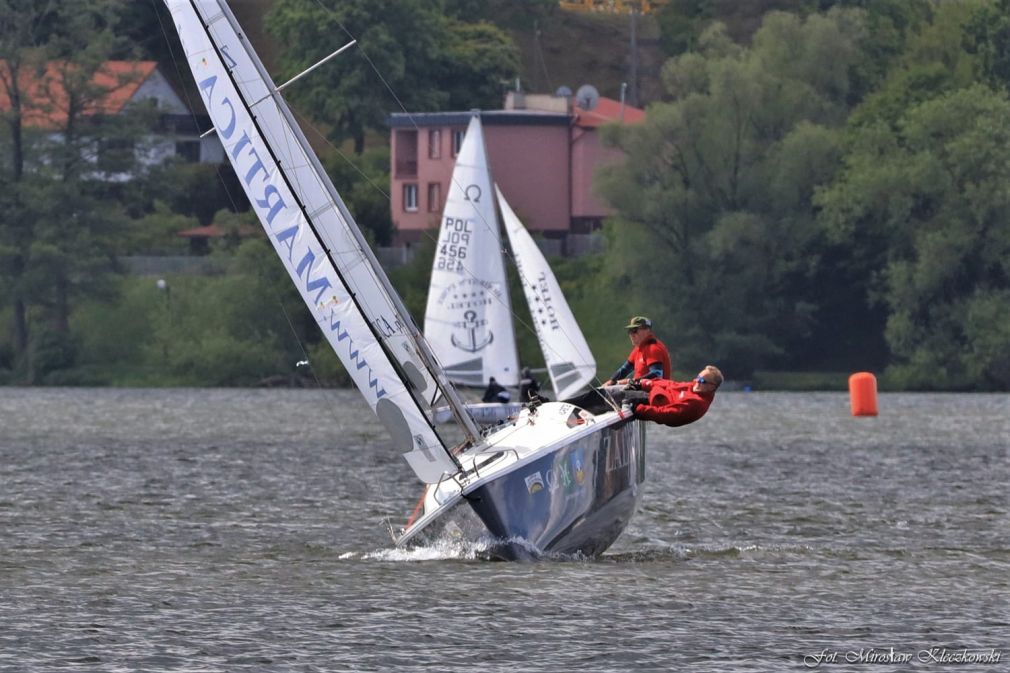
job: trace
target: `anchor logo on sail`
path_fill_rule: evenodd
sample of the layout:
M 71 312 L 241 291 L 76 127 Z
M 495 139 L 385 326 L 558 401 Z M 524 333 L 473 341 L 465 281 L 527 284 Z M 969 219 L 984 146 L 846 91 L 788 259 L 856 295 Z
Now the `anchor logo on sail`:
M 470 310 L 466 310 L 463 315 L 464 319 L 462 325 L 464 331 L 464 335 L 462 339 L 457 339 L 457 334 L 451 334 L 451 341 L 452 345 L 461 350 L 472 353 L 475 353 L 483 349 L 492 343 L 494 338 L 493 332 L 488 331 L 485 339 L 478 335 L 483 331 L 486 320 L 478 320 L 476 311 Z

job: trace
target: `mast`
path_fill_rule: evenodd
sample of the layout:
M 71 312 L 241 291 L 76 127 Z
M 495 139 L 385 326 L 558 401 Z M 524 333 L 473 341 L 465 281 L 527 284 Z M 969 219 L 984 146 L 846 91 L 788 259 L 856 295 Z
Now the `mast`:
M 405 331 L 425 366 L 434 376 L 438 388 L 447 401 L 455 419 L 465 431 L 467 443 L 475 444 L 480 442 L 480 432 L 472 418 L 465 410 L 464 403 L 438 363 L 431 349 L 413 320 L 395 289 L 392 285 L 342 199 L 338 193 L 280 93 L 280 88 L 271 86 L 270 95 L 275 101 L 316 172 L 324 178 L 321 182 L 347 222 L 361 252 L 365 256 L 386 293 L 391 300 Z M 243 42 L 252 63 L 266 83 L 272 84 L 272 79 L 262 62 L 247 40 L 236 18 L 225 0 L 221 0 L 220 6 L 232 27 Z M 281 86 L 286 87 L 302 75 L 298 75 Z M 339 50 L 326 59 L 332 58 Z
M 280 95 L 225 4 L 219 0 L 166 0 L 202 97 L 227 154 L 270 241 L 326 337 L 365 398 L 404 453 L 405 458 L 423 482 L 433 483 L 460 469 L 450 448 L 434 429 L 429 406 L 440 394 L 445 396 L 467 434 L 467 442 L 479 441 L 479 434 L 417 330 Z

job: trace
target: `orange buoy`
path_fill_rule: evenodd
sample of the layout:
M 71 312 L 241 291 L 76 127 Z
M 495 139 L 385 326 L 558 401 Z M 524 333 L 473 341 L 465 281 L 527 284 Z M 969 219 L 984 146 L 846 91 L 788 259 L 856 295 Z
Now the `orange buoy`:
M 870 372 L 856 372 L 849 377 L 849 385 L 851 412 L 853 416 L 878 416 L 877 401 L 877 386 L 876 377 Z

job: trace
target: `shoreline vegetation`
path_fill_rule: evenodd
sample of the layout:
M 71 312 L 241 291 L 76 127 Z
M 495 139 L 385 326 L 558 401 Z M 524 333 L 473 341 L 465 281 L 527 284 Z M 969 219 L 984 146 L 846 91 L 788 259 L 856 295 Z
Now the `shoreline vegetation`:
M 598 172 L 593 187 L 614 212 L 593 232 L 601 245 L 583 257 L 552 259 L 553 269 L 606 379 L 631 349 L 621 327 L 631 315 L 649 315 L 682 376 L 714 362 L 732 382 L 758 390 L 843 390 L 852 371 L 873 371 L 882 391 L 1010 391 L 1010 105 L 1010 0 L 775 1 L 758 3 L 666 2 L 642 27 L 641 87 L 628 87 L 648 113 L 642 124 L 604 127 L 604 140 L 627 158 Z M 346 385 L 349 379 L 298 296 L 228 167 L 196 163 L 191 155 L 155 164 L 140 160 L 153 152 L 152 130 L 166 131 L 165 115 L 148 102 L 105 114 L 102 69 L 112 62 L 151 60 L 172 80 L 180 45 L 165 42 L 161 4 L 105 0 L 96 4 L 0 0 L 0 91 L 0 377 L 0 385 L 180 386 Z M 570 80 L 602 63 L 621 64 L 628 55 L 623 29 L 602 41 L 594 39 L 618 18 L 568 17 L 554 0 L 457 0 L 380 2 L 348 0 L 331 7 L 309 0 L 247 0 L 242 9 L 260 14 L 253 32 L 269 37 L 274 78 L 285 81 L 329 53 L 333 36 L 347 31 L 383 48 L 369 53 L 389 88 L 365 78 L 361 58 L 337 59 L 286 92 L 332 180 L 370 243 L 384 248 L 392 243 L 388 112 L 498 109 L 506 89 L 544 77 L 537 94 L 584 83 Z M 425 302 L 435 243 L 430 238 L 415 246 L 410 262 L 386 270 L 419 325 Z M 515 303 L 521 365 L 542 367 L 529 316 Z M 201 262 L 192 274 L 157 269 L 161 261 L 182 257 Z M 219 234 L 201 248 L 178 234 L 208 227 Z M 611 66 L 597 83 L 605 96 L 624 73 Z M 192 82 L 176 81 L 185 98 L 199 100 Z M 511 295 L 520 296 L 519 279 L 511 273 Z

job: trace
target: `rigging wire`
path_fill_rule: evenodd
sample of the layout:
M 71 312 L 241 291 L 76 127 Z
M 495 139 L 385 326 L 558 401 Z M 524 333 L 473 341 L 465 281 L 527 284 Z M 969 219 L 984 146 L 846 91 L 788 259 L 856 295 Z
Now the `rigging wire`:
M 420 132 L 421 128 L 413 114 L 408 111 L 400 98 L 369 56 L 363 44 L 340 20 L 338 14 L 319 0 L 314 2 L 325 12 L 331 15 L 338 26 L 350 39 L 358 41 L 358 52 L 382 83 L 401 111 L 405 114 L 416 131 Z M 391 203 L 391 196 L 368 176 L 315 125 L 303 115 L 295 111 L 296 116 L 303 122 L 328 146 L 332 149 L 362 177 L 375 190 Z M 512 318 L 529 333 L 536 335 L 536 329 L 512 308 L 510 303 L 506 304 L 508 296 L 507 286 L 504 293 L 505 299 L 495 298 L 501 303 L 507 305 Z M 500 245 L 500 252 L 507 259 L 511 260 L 521 283 L 525 284 L 530 281 L 520 272 L 513 255 L 506 245 Z M 159 24 L 168 42 L 174 65 L 181 80 L 181 71 L 177 58 L 169 40 L 160 14 L 158 14 Z M 221 172 L 221 166 L 217 166 L 217 171 L 228 197 L 237 212 L 237 207 Z M 296 332 L 284 306 L 280 304 L 287 320 L 303 353 L 305 349 L 301 339 Z M 495 227 L 477 210 L 477 215 L 486 230 L 493 231 Z M 198 124 L 192 101 L 187 90 L 185 94 L 194 124 Z M 438 237 L 427 230 L 422 234 L 437 245 Z M 597 374 L 593 379 L 598 384 L 603 383 Z M 459 189 L 464 189 L 455 179 L 451 178 Z M 476 278 L 475 274 L 464 269 L 472 278 Z M 547 344 L 541 343 L 541 348 L 551 348 Z M 317 374 L 313 371 L 313 375 L 319 384 Z M 570 334 L 565 336 L 571 341 Z M 151 0 L 153 5 L 157 0 Z
M 335 10 L 328 7 L 320 0 L 314 0 L 317 5 L 331 16 L 336 24 L 349 38 L 358 42 L 357 51 L 368 64 L 413 126 L 415 131 L 420 132 L 421 128 L 414 116 L 407 110 L 402 101 L 368 55 L 364 43 L 343 24 Z M 370 179 L 313 124 L 302 115 L 298 114 L 319 137 L 326 144 L 333 149 L 388 200 L 391 202 L 391 196 Z M 528 279 L 521 273 L 512 253 L 507 246 L 503 245 L 499 248 L 502 255 L 511 261 L 522 284 L 529 283 Z M 512 309 L 511 304 L 507 304 L 510 313 L 514 320 L 529 333 L 537 336 L 536 329 Z M 493 231 L 493 225 L 489 223 L 480 211 L 476 211 L 486 230 Z M 437 245 L 438 237 L 433 235 L 428 229 L 421 234 Z M 603 383 L 597 374 L 593 379 L 597 384 Z M 454 178 L 450 178 L 459 189 L 464 189 Z M 464 269 L 472 278 L 476 278 L 475 274 L 466 269 Z M 566 338 L 572 343 L 571 336 L 565 333 Z M 551 348 L 542 342 L 541 348 Z M 505 300 L 496 298 L 500 303 L 505 304 Z M 507 286 L 503 294 L 507 297 L 508 291 Z M 544 65 L 546 74 L 546 63 Z
M 534 47 L 537 60 L 539 61 L 544 75 L 548 91 L 553 90 L 554 88 L 549 74 L 541 40 L 542 33 L 540 29 L 539 20 L 534 20 Z
M 328 411 L 338 421 L 336 409 L 339 403 L 335 393 L 324 386 L 320 380 L 313 366 L 306 350 L 305 344 L 296 329 L 279 291 L 272 283 L 266 283 L 272 290 L 298 347 L 307 363 L 317 387 L 325 393 L 330 399 L 331 404 L 327 405 Z M 173 64 L 180 82 L 185 81 L 180 64 L 158 8 L 157 0 L 150 0 L 158 20 L 159 26 L 166 41 Z M 215 168 L 223 190 L 231 205 L 232 211 L 236 213 L 240 212 L 237 202 L 223 173 L 223 164 L 217 164 Z M 196 107 L 189 93 L 188 87 L 180 86 L 186 99 L 186 104 L 195 128 L 199 129 L 199 120 L 195 111 Z M 260 278 L 264 276 L 260 271 Z

